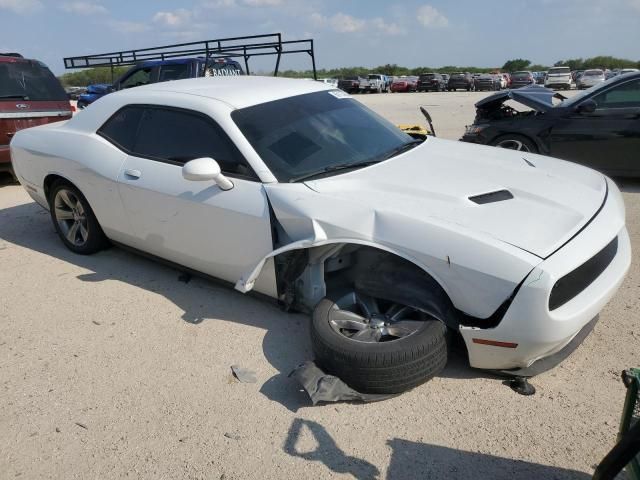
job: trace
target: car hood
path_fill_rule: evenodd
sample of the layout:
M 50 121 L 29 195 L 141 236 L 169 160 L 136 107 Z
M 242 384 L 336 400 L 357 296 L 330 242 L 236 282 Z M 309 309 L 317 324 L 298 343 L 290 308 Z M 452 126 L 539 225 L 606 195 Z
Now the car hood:
M 562 100 L 567 97 L 541 86 L 533 85 L 530 87 L 526 87 L 518 89 L 511 89 L 503 91 L 487 97 L 475 104 L 476 108 L 487 110 L 492 110 L 499 107 L 500 105 L 509 100 L 514 100 L 540 112 L 546 112 L 554 107 L 553 102 L 553 97 Z M 517 80 L 512 81 L 517 82 Z
M 604 202 L 608 190 L 604 176 L 592 170 L 572 163 L 532 154 L 517 153 L 509 150 L 430 138 L 425 143 L 404 154 L 373 166 L 344 174 L 306 182 L 307 186 L 316 192 L 331 197 L 331 204 L 345 205 L 343 212 L 349 211 L 348 205 L 358 204 L 358 211 L 362 211 L 362 207 L 393 216 L 411 217 L 417 222 L 436 222 L 467 230 L 471 234 L 487 235 L 545 259 L 572 238 L 596 213 Z

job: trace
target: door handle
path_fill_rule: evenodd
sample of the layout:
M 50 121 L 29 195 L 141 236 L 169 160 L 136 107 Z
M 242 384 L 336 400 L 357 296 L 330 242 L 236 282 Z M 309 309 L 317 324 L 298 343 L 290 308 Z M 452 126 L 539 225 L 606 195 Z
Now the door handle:
M 126 176 L 132 179 L 137 179 L 141 177 L 141 171 L 139 170 L 132 169 L 128 169 L 124 171 L 125 175 Z

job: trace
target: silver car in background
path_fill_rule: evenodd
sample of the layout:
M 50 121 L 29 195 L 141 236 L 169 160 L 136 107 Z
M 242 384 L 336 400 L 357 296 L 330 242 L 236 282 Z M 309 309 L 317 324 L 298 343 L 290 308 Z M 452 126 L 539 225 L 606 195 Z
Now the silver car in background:
M 590 70 L 586 70 L 581 76 L 577 78 L 576 83 L 578 89 L 584 89 L 592 87 L 596 85 L 605 81 L 605 76 L 603 70 L 597 69 L 592 69 Z

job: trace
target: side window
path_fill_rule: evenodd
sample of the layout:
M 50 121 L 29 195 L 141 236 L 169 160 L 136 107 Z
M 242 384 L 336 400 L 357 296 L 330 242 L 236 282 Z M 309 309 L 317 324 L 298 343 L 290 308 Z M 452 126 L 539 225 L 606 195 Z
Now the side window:
M 163 65 L 160 69 L 160 73 L 158 81 L 161 82 L 168 81 L 172 80 L 185 79 L 190 77 L 190 64 L 176 64 L 174 65 Z
M 133 73 L 121 83 L 120 88 L 125 89 L 143 85 L 145 85 L 151 82 L 151 77 L 152 67 L 142 68 L 138 70 Z
M 136 142 L 133 150 L 136 155 L 172 162 L 181 165 L 192 159 L 207 157 L 215 159 L 219 164 L 224 173 L 234 174 L 254 178 L 253 172 L 235 146 L 220 127 L 212 120 L 198 113 L 172 109 L 147 107 L 141 120 Z
M 145 107 L 137 106 L 132 106 L 123 108 L 117 112 L 96 132 L 123 150 L 130 152 L 134 145 L 137 129 Z
M 634 80 L 615 87 L 594 97 L 593 99 L 596 103 L 599 109 L 620 108 L 627 108 L 640 107 L 640 80 Z

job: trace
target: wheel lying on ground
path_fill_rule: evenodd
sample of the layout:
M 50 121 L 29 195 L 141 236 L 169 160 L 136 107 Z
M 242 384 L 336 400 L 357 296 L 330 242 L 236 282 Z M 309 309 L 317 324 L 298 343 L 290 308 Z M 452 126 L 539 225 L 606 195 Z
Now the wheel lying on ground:
M 424 383 L 442 370 L 446 365 L 448 353 L 447 327 L 440 321 L 422 312 L 403 305 L 373 298 L 359 293 L 351 292 L 335 300 L 328 298 L 321 300 L 314 310 L 311 331 L 312 346 L 317 364 L 327 372 L 340 378 L 349 386 L 363 393 L 400 393 Z
M 538 152 L 536 145 L 529 139 L 521 135 L 515 134 L 507 134 L 498 137 L 491 142 L 491 146 L 496 146 L 502 148 L 516 150 L 525 152 L 536 153 Z
M 69 250 L 79 254 L 90 254 L 95 253 L 107 247 L 109 242 L 86 199 L 76 187 L 65 181 L 57 181 L 52 185 L 49 195 L 49 203 L 51 216 L 54 226 L 62 241 Z

